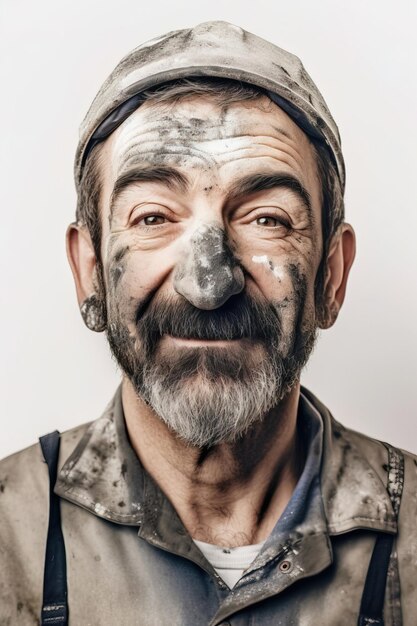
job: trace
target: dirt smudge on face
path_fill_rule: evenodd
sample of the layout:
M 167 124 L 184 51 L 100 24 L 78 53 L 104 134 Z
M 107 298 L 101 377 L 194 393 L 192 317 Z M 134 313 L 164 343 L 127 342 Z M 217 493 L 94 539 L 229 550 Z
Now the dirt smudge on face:
M 124 266 L 118 265 L 119 266 L 111 267 L 110 270 L 110 275 L 114 290 L 117 288 L 119 282 L 123 275 L 125 270 Z
M 129 251 L 130 246 L 123 246 L 115 252 L 110 264 L 109 274 L 111 286 L 115 292 L 118 286 L 118 285 L 126 270 L 126 265 L 123 261 L 125 257 Z
M 129 246 L 123 246 L 116 251 L 114 255 L 114 259 L 113 259 L 115 263 L 120 263 L 126 255 L 128 252 L 130 248 Z
M 244 288 L 244 279 L 242 271 L 230 247 L 223 229 L 215 224 L 209 224 L 199 229 L 193 234 L 189 251 L 181 265 L 177 267 L 174 282 L 176 291 L 185 297 L 195 306 L 202 309 L 212 309 L 220 306 L 233 295 L 238 293 Z
M 127 472 L 127 464 L 125 460 L 122 462 L 121 469 L 121 474 L 123 479 L 125 480 Z
M 276 279 L 281 283 L 283 276 L 283 272 L 281 267 L 275 266 L 270 258 L 266 255 L 259 256 L 252 256 L 252 261 L 255 263 L 262 264 L 271 271 Z
M 289 263 L 286 269 L 291 279 L 295 303 L 295 309 L 297 312 L 293 334 L 294 350 L 298 352 L 304 350 L 306 345 L 313 346 L 316 338 L 316 328 L 315 317 L 311 318 L 306 309 L 307 305 L 307 287 L 308 281 L 307 277 L 300 266 L 295 263 Z

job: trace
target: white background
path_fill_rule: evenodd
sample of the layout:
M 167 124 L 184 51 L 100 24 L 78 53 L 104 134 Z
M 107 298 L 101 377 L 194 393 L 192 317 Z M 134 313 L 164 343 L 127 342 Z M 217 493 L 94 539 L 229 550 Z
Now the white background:
M 99 86 L 122 56 L 146 39 L 209 19 L 225 19 L 252 31 L 299 55 L 329 104 L 341 132 L 347 168 L 347 217 L 357 230 L 358 252 L 343 310 L 335 328 L 323 333 L 303 380 L 346 425 L 417 452 L 416 412 L 417 233 L 416 176 L 417 131 L 416 38 L 417 21 L 414 2 L 312 0 L 196 1 L 72 0 L 1 0 L 0 62 L 1 228 L 0 234 L 1 276 L 1 394 L 0 457 L 34 442 L 38 436 L 56 428 L 63 430 L 99 416 L 120 379 L 103 337 L 86 330 L 80 318 L 64 247 L 64 229 L 73 218 L 75 207 L 72 165 L 77 139 L 78 127 Z

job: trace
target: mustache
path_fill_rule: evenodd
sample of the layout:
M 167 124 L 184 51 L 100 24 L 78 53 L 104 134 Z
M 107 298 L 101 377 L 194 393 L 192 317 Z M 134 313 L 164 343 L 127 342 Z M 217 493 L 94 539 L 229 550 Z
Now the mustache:
M 138 332 L 146 344 L 152 345 L 164 335 L 188 339 L 213 340 L 253 339 L 270 342 L 281 335 L 281 321 L 279 311 L 270 303 L 259 301 L 243 292 L 231 297 L 225 304 L 215 310 L 204 310 L 196 308 L 184 299 L 169 298 L 149 301 L 141 305 L 137 310 L 136 321 Z

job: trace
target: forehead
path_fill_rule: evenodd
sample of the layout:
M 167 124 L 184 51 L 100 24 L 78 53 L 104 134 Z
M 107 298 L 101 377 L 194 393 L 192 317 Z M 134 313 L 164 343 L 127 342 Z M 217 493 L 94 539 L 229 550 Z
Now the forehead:
M 145 102 L 116 130 L 104 144 L 101 159 L 104 182 L 109 197 L 117 180 L 127 172 L 139 166 L 148 165 L 174 167 L 187 174 L 187 178 L 205 179 L 219 188 L 226 188 L 229 183 L 243 172 L 250 173 L 259 170 L 294 174 L 313 196 L 319 196 L 317 171 L 313 148 L 308 138 L 286 113 L 265 96 L 252 100 L 221 106 L 208 96 L 200 96 L 186 98 L 174 103 L 163 103 Z

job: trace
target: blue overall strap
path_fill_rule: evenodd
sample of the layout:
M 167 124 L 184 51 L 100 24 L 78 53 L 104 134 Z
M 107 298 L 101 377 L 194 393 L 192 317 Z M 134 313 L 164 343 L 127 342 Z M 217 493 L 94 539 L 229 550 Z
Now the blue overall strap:
M 50 498 L 48 531 L 46 547 L 44 575 L 43 598 L 43 603 L 41 617 L 41 626 L 51 626 L 56 625 L 67 626 L 68 622 L 66 560 L 65 546 L 61 526 L 59 497 L 53 491 L 57 476 L 57 470 L 60 442 L 60 433 L 56 431 L 39 438 L 43 454 L 49 470 L 49 492 Z
M 383 609 L 388 571 L 394 539 L 394 535 L 386 533 L 379 533 L 376 540 L 365 583 L 361 604 L 358 626 L 384 626 Z M 387 489 L 393 506 L 394 514 L 398 517 L 404 481 L 404 458 L 401 451 L 385 444 L 388 451 L 388 462 L 387 466 L 388 482 Z

